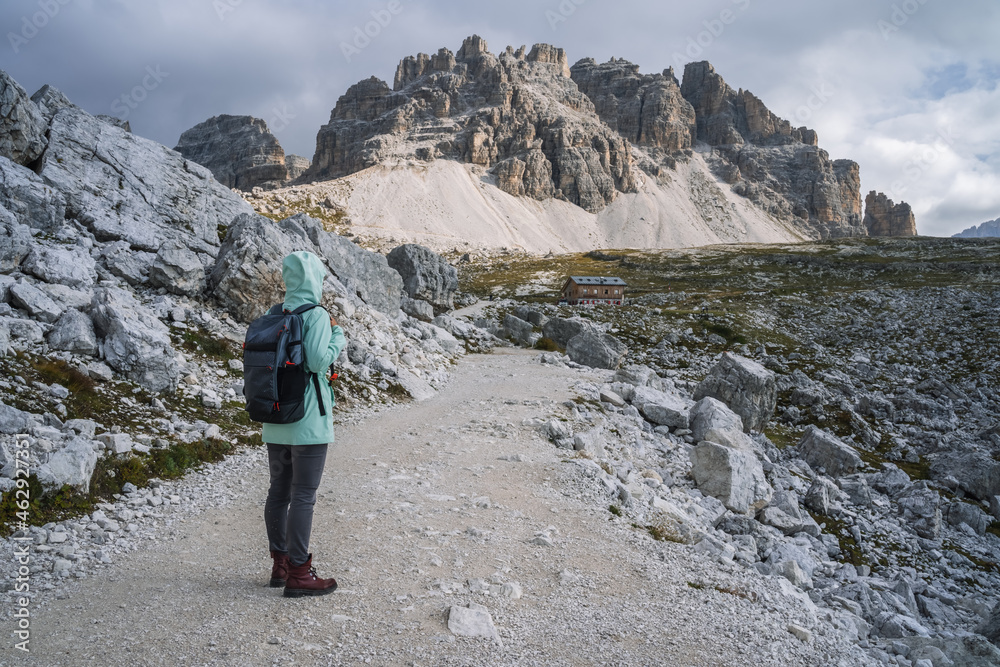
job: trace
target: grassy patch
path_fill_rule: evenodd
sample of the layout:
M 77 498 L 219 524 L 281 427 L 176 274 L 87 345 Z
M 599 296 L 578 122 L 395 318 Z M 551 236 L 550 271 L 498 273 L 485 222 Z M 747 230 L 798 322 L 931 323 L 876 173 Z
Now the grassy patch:
M 851 535 L 847 524 L 835 518 L 821 515 L 810 512 L 810 516 L 819 524 L 825 524 L 825 531 L 837 538 L 842 554 L 842 561 L 858 566 L 868 564 L 857 542 Z
M 535 342 L 534 348 L 538 350 L 552 352 L 561 352 L 563 351 L 556 342 L 548 338 L 544 337 Z
M 183 330 L 181 346 L 187 352 L 200 354 L 223 361 L 239 358 L 241 354 L 238 346 L 231 341 L 214 337 L 200 329 L 189 328 Z
M 731 595 L 753 602 L 757 602 L 759 598 L 757 593 L 740 587 L 715 585 L 715 590 L 721 593 Z
M 608 509 L 610 513 L 617 517 L 623 516 L 622 509 L 617 505 L 611 504 Z
M 30 503 L 27 511 L 32 525 L 42 525 L 91 512 L 97 503 L 110 501 L 114 494 L 121 494 L 126 483 L 131 483 L 140 488 L 146 487 L 152 479 L 175 479 L 206 462 L 219 462 L 242 447 L 263 446 L 259 434 L 240 436 L 233 442 L 220 439 L 207 439 L 189 443 L 177 443 L 168 448 L 155 450 L 147 454 L 129 454 L 120 456 L 102 457 L 98 461 L 87 493 L 68 486 L 46 493 L 34 475 L 29 478 Z M 17 520 L 16 490 L 10 490 L 0 501 L 0 532 L 8 533 Z

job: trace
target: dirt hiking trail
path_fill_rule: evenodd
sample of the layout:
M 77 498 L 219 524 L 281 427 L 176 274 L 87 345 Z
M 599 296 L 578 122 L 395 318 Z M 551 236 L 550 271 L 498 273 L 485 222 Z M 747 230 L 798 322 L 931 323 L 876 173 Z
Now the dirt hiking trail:
M 452 371 L 452 381 L 433 399 L 399 406 L 337 428 L 337 443 L 330 449 L 316 507 L 311 546 L 319 575 L 337 577 L 339 590 L 321 598 L 286 599 L 267 585 L 270 563 L 261 515 L 268 481 L 263 450 L 245 451 L 207 475 L 222 475 L 230 501 L 164 527 L 156 539 L 33 610 L 30 657 L 5 653 L 0 663 L 40 665 L 601 665 L 831 665 L 815 644 L 802 642 L 787 631 L 789 623 L 799 623 L 787 601 L 719 591 L 743 591 L 752 573 L 736 565 L 720 565 L 687 546 L 658 541 L 608 511 L 610 496 L 599 495 L 600 484 L 582 473 L 574 452 L 554 448 L 530 421 L 566 413 L 574 381 L 607 381 L 608 371 L 575 370 L 539 364 L 536 352 L 507 349 L 465 358 Z M 456 637 L 448 628 L 449 609 L 472 602 L 487 607 L 500 639 Z

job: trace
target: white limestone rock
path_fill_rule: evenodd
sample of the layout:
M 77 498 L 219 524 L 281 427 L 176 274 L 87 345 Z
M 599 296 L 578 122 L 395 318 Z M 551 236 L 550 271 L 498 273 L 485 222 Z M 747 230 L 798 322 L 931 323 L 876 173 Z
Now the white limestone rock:
M 85 492 L 89 486 L 90 480 L 96 465 L 98 456 L 91 441 L 82 437 L 73 437 L 62 447 L 50 455 L 47 461 L 38 468 L 37 474 L 39 480 L 44 487 L 51 489 L 58 489 L 65 485 L 69 485 Z
M 27 164 L 37 159 L 45 149 L 45 120 L 24 89 L 4 71 L 0 69 L 0 155 L 19 164 Z
M 449 611 L 448 628 L 454 635 L 464 637 L 492 639 L 499 644 L 503 644 L 486 606 L 470 603 L 468 607 L 452 606 Z
M 752 452 L 738 449 L 709 441 L 702 441 L 691 451 L 692 473 L 699 490 L 722 501 L 728 509 L 738 513 L 758 510 L 767 505 L 773 495 L 773 490 L 766 480 L 760 462 Z
M 52 329 L 47 336 L 47 341 L 51 349 L 67 351 L 76 354 L 92 356 L 98 352 L 99 346 L 92 319 L 87 314 L 72 308 L 65 311 L 59 319 L 54 324 Z
M 812 468 L 823 468 L 828 476 L 835 477 L 856 473 L 862 464 L 862 459 L 854 449 L 833 435 L 810 425 L 806 430 L 798 445 L 799 454 Z
M 62 315 L 64 309 L 60 306 L 42 290 L 33 284 L 22 279 L 10 287 L 10 295 L 11 301 L 14 305 L 23 309 L 32 317 L 42 322 L 53 323 Z
M 164 288 L 171 293 L 186 296 L 197 296 L 205 289 L 206 275 L 204 265 L 198 254 L 185 248 L 173 246 L 161 248 L 156 254 L 152 263 L 148 270 L 148 280 L 151 285 Z
M 49 144 L 42 161 L 41 177 L 66 197 L 67 211 L 103 241 L 125 240 L 138 249 L 155 252 L 169 242 L 215 256 L 219 246 L 219 228 L 228 225 L 238 214 L 251 212 L 251 206 L 215 180 L 207 169 L 184 159 L 181 155 L 157 143 L 132 134 L 121 128 L 90 115 L 76 107 L 65 107 L 54 113 L 49 130 Z
M 96 330 L 103 339 L 100 346 L 103 357 L 111 367 L 153 392 L 174 391 L 180 379 L 180 369 L 176 361 L 176 354 L 172 348 L 168 329 L 152 312 L 141 304 L 129 293 L 119 288 L 99 288 L 95 293 L 91 311 Z
M 23 271 L 34 276 L 47 283 L 58 284 L 76 288 L 92 286 L 96 279 L 96 263 L 87 250 L 80 246 L 70 246 L 54 245 L 52 246 L 35 246 L 25 260 L 22 266 Z
M 745 432 L 762 431 L 773 415 L 777 398 L 777 387 L 774 373 L 754 361 L 729 352 L 725 352 L 706 378 L 699 384 L 694 394 L 694 400 L 698 401 L 706 397 L 716 398 L 727 405 L 730 409 L 742 418 Z
M 65 224 L 66 214 L 66 202 L 62 194 L 29 169 L 0 156 L 0 208 L 4 208 L 14 215 L 18 222 L 31 228 L 53 233 Z

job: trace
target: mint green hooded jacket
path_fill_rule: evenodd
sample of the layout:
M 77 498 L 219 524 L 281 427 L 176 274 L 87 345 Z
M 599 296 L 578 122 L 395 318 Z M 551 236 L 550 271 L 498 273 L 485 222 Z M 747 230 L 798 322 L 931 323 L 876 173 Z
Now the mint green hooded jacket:
M 319 374 L 321 395 L 326 415 L 320 414 L 314 383 L 310 380 L 306 387 L 304 417 L 299 421 L 288 424 L 263 424 L 262 438 L 265 443 L 292 445 L 332 444 L 334 440 L 332 412 L 335 402 L 332 390 L 324 375 L 327 369 L 338 357 L 346 345 L 346 340 L 341 326 L 331 326 L 329 315 L 323 308 L 315 308 L 303 314 L 303 345 L 306 371 Z M 290 253 L 283 261 L 282 273 L 286 291 L 283 309 L 290 311 L 308 303 L 316 304 L 320 303 L 326 270 L 322 262 L 315 254 L 305 251 Z

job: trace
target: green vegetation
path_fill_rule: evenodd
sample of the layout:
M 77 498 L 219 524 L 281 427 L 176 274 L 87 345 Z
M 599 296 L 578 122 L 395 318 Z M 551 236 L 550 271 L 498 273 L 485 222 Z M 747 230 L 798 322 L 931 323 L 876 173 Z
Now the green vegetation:
M 214 337 L 201 329 L 190 328 L 182 330 L 180 347 L 190 353 L 196 353 L 222 361 L 239 358 L 242 356 L 238 345 L 231 341 Z
M 534 348 L 538 350 L 552 352 L 561 352 L 563 351 L 556 342 L 548 338 L 544 337 L 536 342 Z
M 146 487 L 152 479 L 175 479 L 206 462 L 218 462 L 243 447 L 263 446 L 260 435 L 240 436 L 234 442 L 218 439 L 206 439 L 190 443 L 178 442 L 168 448 L 153 450 L 148 454 L 133 454 L 103 457 L 99 459 L 86 494 L 69 486 L 46 493 L 35 475 L 28 479 L 30 499 L 27 511 L 32 524 L 41 525 L 91 512 L 98 503 L 111 501 L 115 494 L 121 494 L 125 483 L 131 483 L 140 488 Z M 16 504 L 16 489 L 5 493 L 0 501 L 0 533 L 7 534 L 16 520 L 16 512 L 21 511 Z

